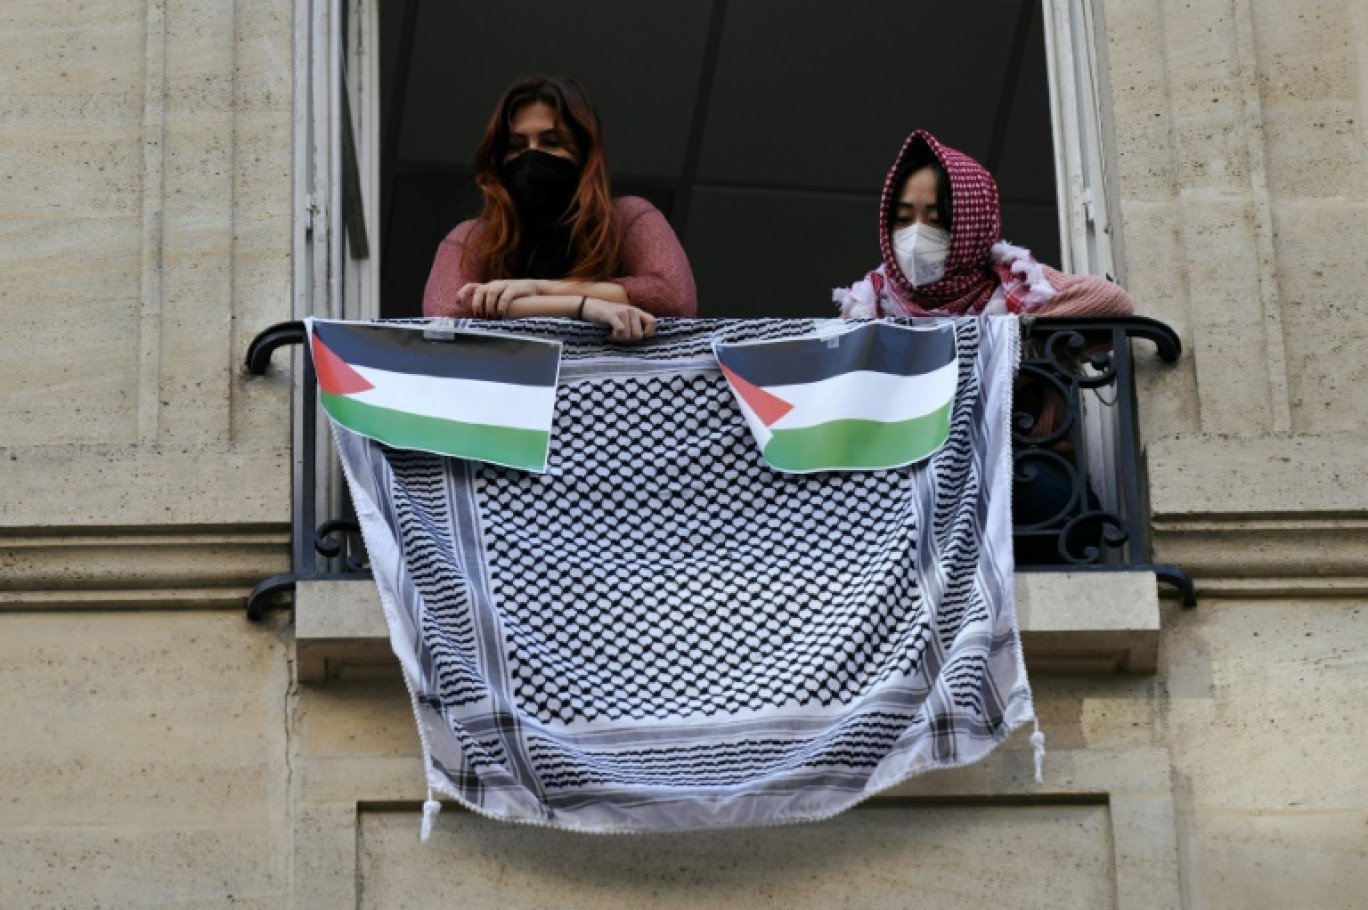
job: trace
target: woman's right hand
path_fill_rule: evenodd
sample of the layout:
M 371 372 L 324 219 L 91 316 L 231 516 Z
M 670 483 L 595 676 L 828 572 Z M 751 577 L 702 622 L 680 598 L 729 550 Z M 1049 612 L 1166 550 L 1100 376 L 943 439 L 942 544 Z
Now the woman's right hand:
M 612 340 L 620 342 L 635 342 L 651 337 L 656 329 L 656 317 L 645 311 L 633 306 L 590 297 L 585 300 L 581 315 L 583 320 L 607 326 L 611 331 Z
M 520 298 L 537 295 L 539 291 L 537 283 L 530 279 L 512 279 L 478 283 L 468 283 L 461 288 L 457 295 L 458 300 L 469 301 L 472 315 L 476 318 L 498 320 L 508 318 L 509 310 L 514 301 Z

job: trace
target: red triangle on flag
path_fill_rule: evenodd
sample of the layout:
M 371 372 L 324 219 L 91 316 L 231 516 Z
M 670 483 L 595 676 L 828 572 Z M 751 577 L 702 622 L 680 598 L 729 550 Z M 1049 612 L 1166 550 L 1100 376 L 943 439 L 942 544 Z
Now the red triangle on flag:
M 327 394 L 340 395 L 352 394 L 366 391 L 375 388 L 372 384 L 327 347 L 315 334 L 312 339 L 313 362 L 320 390 Z
M 745 380 L 724 365 L 718 364 L 736 392 L 746 403 L 767 428 L 792 410 L 794 405 Z

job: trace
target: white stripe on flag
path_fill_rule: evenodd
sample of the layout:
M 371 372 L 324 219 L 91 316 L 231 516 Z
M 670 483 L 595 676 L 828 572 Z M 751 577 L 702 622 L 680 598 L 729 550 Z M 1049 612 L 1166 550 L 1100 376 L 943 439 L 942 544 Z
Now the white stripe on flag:
M 793 409 L 771 425 L 770 430 L 797 429 L 843 419 L 858 419 L 890 423 L 906 421 L 937 411 L 954 398 L 958 380 L 958 363 L 952 362 L 930 373 L 910 376 L 898 376 L 880 372 L 854 371 L 811 383 L 766 387 L 766 391 L 794 405 Z
M 742 396 L 733 391 L 733 397 L 742 413 L 743 417 L 755 438 L 758 447 L 762 452 L 769 442 L 773 434 L 760 419 Z
M 556 395 L 555 386 L 533 386 L 392 372 L 368 367 L 352 366 L 375 388 L 347 396 L 363 403 L 419 415 L 467 423 L 546 431 L 551 425 Z

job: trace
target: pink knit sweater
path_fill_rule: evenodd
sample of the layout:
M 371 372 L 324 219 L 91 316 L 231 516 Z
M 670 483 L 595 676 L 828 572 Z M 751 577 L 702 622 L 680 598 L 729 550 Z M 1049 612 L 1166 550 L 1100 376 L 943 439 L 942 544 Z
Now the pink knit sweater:
M 674 232 L 662 214 L 648 201 L 639 197 L 621 197 L 613 202 L 622 235 L 622 275 L 610 280 L 623 288 L 631 304 L 657 316 L 694 317 L 697 312 L 697 295 L 693 275 L 686 256 Z M 469 302 L 457 301 L 457 292 L 467 283 L 485 281 L 485 276 L 465 269 L 462 262 L 465 244 L 478 222 L 470 220 L 457 225 L 443 241 L 436 255 L 424 294 L 423 311 L 426 316 L 471 317 Z
M 1040 316 L 1130 316 L 1134 311 L 1133 301 L 1127 292 L 1118 285 L 1096 276 L 1067 274 L 1045 265 L 1044 270 L 1046 279 L 1056 292 L 1054 297 L 1033 314 Z

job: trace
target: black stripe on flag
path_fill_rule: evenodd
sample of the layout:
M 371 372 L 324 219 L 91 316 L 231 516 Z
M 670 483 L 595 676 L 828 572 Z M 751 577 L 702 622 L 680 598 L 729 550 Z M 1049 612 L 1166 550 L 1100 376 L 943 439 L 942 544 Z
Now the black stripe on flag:
M 472 332 L 456 332 L 452 340 L 425 339 L 421 329 L 367 324 L 345 324 L 314 320 L 313 331 L 326 347 L 350 365 L 403 373 L 538 386 L 555 386 L 559 362 L 559 352 L 556 346 L 545 342 Z
M 719 345 L 719 360 L 748 382 L 763 387 L 809 383 L 860 370 L 906 376 L 930 373 L 954 361 L 956 357 L 956 342 L 953 324 L 946 323 L 931 330 L 903 328 L 885 323 L 870 323 L 847 332 L 823 338 L 804 338 L 757 344 Z

